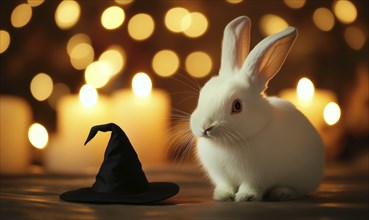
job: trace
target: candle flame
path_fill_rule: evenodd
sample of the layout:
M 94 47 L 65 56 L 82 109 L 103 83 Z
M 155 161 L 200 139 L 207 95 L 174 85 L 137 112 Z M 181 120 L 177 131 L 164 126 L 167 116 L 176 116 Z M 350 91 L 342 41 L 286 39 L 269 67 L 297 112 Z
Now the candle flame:
M 324 120 L 328 125 L 332 125 L 336 124 L 339 120 L 341 115 L 341 111 L 339 105 L 334 102 L 330 102 L 325 106 L 323 114 L 324 118 Z
M 297 92 L 298 98 L 304 101 L 309 101 L 313 98 L 314 92 L 314 86 L 312 82 L 307 78 L 303 77 L 305 78 L 300 79 L 297 86 Z
M 150 78 L 146 73 L 140 72 L 142 73 L 138 73 L 133 77 L 132 82 L 132 88 L 135 95 L 139 97 L 145 97 L 149 95 L 150 95 L 152 88 L 152 83 Z
M 85 85 L 81 87 L 79 94 L 80 101 L 83 106 L 87 107 L 91 107 L 95 105 L 98 99 L 98 93 L 96 89 L 92 86 L 90 85 Z
M 29 140 L 34 147 L 40 149 L 42 149 L 47 145 L 48 141 L 48 133 L 45 127 L 42 125 L 38 123 L 35 123 L 31 125 L 28 131 L 28 136 Z

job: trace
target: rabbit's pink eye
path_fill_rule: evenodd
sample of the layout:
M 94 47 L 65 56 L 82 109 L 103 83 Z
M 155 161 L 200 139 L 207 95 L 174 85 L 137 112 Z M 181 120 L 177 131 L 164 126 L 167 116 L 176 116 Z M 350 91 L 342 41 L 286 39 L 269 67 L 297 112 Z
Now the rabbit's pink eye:
M 232 108 L 232 113 L 238 113 L 242 111 L 242 104 L 240 100 L 237 99 L 233 101 Z

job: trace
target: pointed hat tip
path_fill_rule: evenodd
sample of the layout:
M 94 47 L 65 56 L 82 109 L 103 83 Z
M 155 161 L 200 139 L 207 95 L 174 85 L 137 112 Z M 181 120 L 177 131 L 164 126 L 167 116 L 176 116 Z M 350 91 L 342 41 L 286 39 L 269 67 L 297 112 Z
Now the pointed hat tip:
M 106 132 L 107 131 L 112 131 L 116 129 L 116 128 L 120 128 L 115 124 L 113 123 L 109 123 L 107 124 L 97 125 L 92 127 L 90 130 L 89 134 L 84 144 L 84 146 L 92 139 L 94 138 L 98 131 Z

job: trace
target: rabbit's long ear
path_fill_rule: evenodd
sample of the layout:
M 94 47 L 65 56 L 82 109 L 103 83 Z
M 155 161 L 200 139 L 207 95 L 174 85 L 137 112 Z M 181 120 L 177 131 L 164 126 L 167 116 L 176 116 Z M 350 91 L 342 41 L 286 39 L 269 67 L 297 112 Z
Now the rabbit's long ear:
M 250 19 L 246 16 L 242 16 L 237 18 L 232 21 L 225 27 L 222 45 L 221 65 L 220 70 L 220 74 L 231 74 L 235 72 L 240 70 L 249 52 L 250 44 L 250 33 L 251 23 Z
M 253 85 L 257 85 L 258 89 L 260 89 L 260 92 L 264 91 L 267 87 L 268 81 L 274 77 L 277 74 L 285 60 L 297 36 L 297 30 L 291 26 L 286 29 L 276 34 L 270 36 L 264 39 L 253 48 L 242 67 L 241 72 L 243 74 L 248 74 L 250 80 Z

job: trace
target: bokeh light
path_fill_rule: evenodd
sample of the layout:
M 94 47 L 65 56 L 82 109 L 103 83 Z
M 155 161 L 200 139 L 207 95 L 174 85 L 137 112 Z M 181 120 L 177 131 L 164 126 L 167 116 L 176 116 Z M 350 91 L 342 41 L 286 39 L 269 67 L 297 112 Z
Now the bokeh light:
M 183 31 L 186 27 L 183 27 L 182 22 L 183 18 L 190 13 L 189 12 L 187 9 L 180 7 L 176 7 L 167 11 L 166 15 L 165 16 L 165 24 L 166 26 L 170 31 L 178 33 Z
M 154 55 L 154 57 L 152 61 L 152 67 L 156 73 L 160 76 L 164 77 L 168 77 L 174 74 L 177 70 L 179 66 L 179 60 L 178 56 L 174 51 L 168 50 L 162 50 L 160 51 Z
M 108 82 L 110 78 L 111 67 L 106 63 L 101 61 L 97 61 L 88 65 L 85 71 L 85 79 L 87 84 L 92 86 L 95 88 L 100 88 L 106 85 Z
M 72 65 L 75 69 L 80 70 L 85 69 L 94 59 L 94 50 L 91 45 L 90 45 L 86 43 L 80 43 L 73 48 L 70 55 L 70 61 Z
M 146 97 L 149 95 L 150 95 L 152 88 L 152 83 L 150 78 L 146 73 L 140 72 L 135 75 L 132 80 L 132 88 L 135 95 L 139 97 Z
M 112 46 L 110 47 L 100 55 L 99 60 L 100 61 L 108 65 L 109 65 L 109 71 L 110 69 L 109 75 L 112 76 L 113 76 L 119 73 L 124 68 L 126 56 L 124 50 L 119 46 Z
M 357 10 L 355 6 L 351 1 L 347 0 L 338 0 L 333 3 L 333 9 L 334 13 L 339 21 L 345 24 L 349 24 L 355 21 L 357 17 Z
M 324 120 L 328 125 L 332 125 L 336 124 L 339 120 L 341 116 L 341 111 L 339 105 L 334 102 L 330 102 L 325 106 L 323 114 Z
M 69 29 L 75 25 L 79 19 L 80 15 L 80 6 L 76 1 L 72 0 L 64 1 L 66 0 L 62 1 L 61 1 L 56 10 L 55 15 L 55 20 L 58 27 L 63 30 Z
M 97 103 L 98 99 L 98 93 L 96 89 L 90 85 L 85 85 L 81 87 L 79 94 L 79 98 L 82 105 L 86 107 L 92 107 Z
M 282 18 L 276 15 L 272 14 L 267 14 L 263 16 L 260 21 L 260 28 L 262 32 L 265 36 L 268 36 L 279 32 L 283 30 L 288 27 L 288 23 Z
M 34 147 L 40 149 L 42 149 L 47 145 L 48 141 L 48 133 L 45 127 L 42 125 L 38 123 L 35 123 L 31 125 L 28 131 L 28 136 L 29 140 Z
M 57 107 L 57 104 L 61 97 L 66 96 L 64 95 L 69 95 L 71 92 L 68 86 L 62 83 L 58 83 L 54 84 L 52 93 L 51 94 L 48 99 L 47 99 L 50 106 L 54 109 L 58 108 Z
M 91 45 L 91 41 L 90 37 L 86 34 L 80 33 L 73 35 L 69 40 L 67 44 L 67 51 L 70 56 L 73 49 L 73 48 L 79 44 L 84 43 Z
M 212 61 L 209 55 L 204 52 L 200 51 L 196 51 L 188 55 L 185 61 L 185 66 L 188 73 L 192 76 L 197 78 L 201 78 L 204 77 L 209 74 L 212 68 Z
M 328 9 L 323 7 L 315 10 L 313 14 L 313 19 L 314 23 L 320 30 L 325 31 L 329 31 L 334 27 L 335 21 L 333 13 Z
M 115 29 L 119 27 L 123 24 L 125 18 L 125 14 L 123 9 L 117 6 L 113 6 L 108 8 L 103 12 L 103 13 L 101 17 L 101 22 L 103 27 L 106 29 L 110 30 Z
M 304 0 L 284 0 L 284 3 L 289 7 L 293 9 L 299 9 L 303 7 L 305 5 L 306 1 Z
M 27 3 L 32 7 L 36 7 L 40 5 L 45 1 L 43 0 L 27 0 Z
M 366 38 L 365 34 L 360 28 L 352 26 L 353 27 L 350 27 L 346 28 L 344 35 L 344 37 L 347 43 L 352 49 L 359 50 L 364 46 L 366 42 Z
M 47 99 L 50 95 L 52 93 L 53 87 L 53 82 L 50 76 L 44 73 L 40 73 L 33 77 L 33 78 L 30 85 L 30 89 L 31 93 L 35 99 L 39 101 L 43 101 Z
M 226 2 L 233 4 L 237 4 L 243 2 L 243 0 L 226 0 Z
M 5 30 L 0 30 L 0 54 L 6 51 L 8 48 L 10 44 L 10 40 L 11 40 L 9 33 Z
M 19 5 L 15 8 L 14 9 L 11 14 L 11 24 L 16 28 L 20 28 L 26 25 L 30 20 L 32 16 L 32 9 L 30 5 L 25 3 Z
M 128 32 L 131 37 L 135 40 L 139 40 L 138 41 L 147 39 L 148 38 L 153 34 L 155 28 L 155 24 L 153 19 L 150 15 L 141 13 L 137 14 L 131 18 L 128 24 Z
M 194 38 L 202 36 L 206 31 L 208 27 L 208 21 L 207 19 L 202 13 L 198 12 L 193 12 L 184 16 L 181 23 L 183 29 L 183 33 L 187 36 L 191 38 Z
M 297 95 L 299 99 L 306 101 L 311 100 L 313 97 L 315 89 L 313 84 L 310 79 L 303 77 L 305 78 L 300 79 L 297 85 Z
M 116 3 L 122 5 L 126 5 L 131 3 L 135 0 L 115 0 Z

